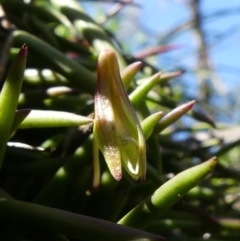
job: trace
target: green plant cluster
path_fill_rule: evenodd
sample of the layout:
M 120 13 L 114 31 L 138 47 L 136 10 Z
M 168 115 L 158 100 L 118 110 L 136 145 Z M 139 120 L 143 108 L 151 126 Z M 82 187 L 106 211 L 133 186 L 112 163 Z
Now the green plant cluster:
M 79 240 L 85 241 L 130 240 L 207 240 L 211 241 L 230 240 L 240 240 L 240 226 L 239 187 L 240 171 L 226 166 L 229 162 L 227 154 L 239 144 L 238 140 L 225 144 L 219 139 L 208 134 L 215 129 L 221 130 L 227 127 L 214 122 L 207 116 L 194 110 L 195 99 L 186 103 L 181 103 L 182 95 L 171 90 L 170 80 L 183 74 L 179 70 L 169 73 L 161 73 L 146 61 L 137 59 L 125 54 L 121 47 L 107 31 L 86 14 L 82 7 L 74 0 L 37 0 L 26 3 L 21 0 L 8 0 L 1 3 L 3 16 L 0 34 L 1 47 L 0 72 L 2 87 L 0 100 L 0 240 L 50 240 L 54 241 Z M 93 144 L 94 102 L 95 88 L 98 77 L 97 71 L 98 55 L 107 49 L 111 49 L 116 55 L 119 63 L 121 79 L 128 92 L 129 99 L 140 121 L 142 131 L 146 140 L 147 172 L 145 181 L 134 181 L 124 170 L 122 179 L 118 182 L 113 178 L 102 156 L 100 156 L 101 173 L 99 186 L 93 189 Z M 192 118 L 194 124 L 190 126 L 180 119 L 183 115 Z M 178 141 L 175 136 L 184 132 L 185 139 Z M 198 140 L 197 136 L 204 133 L 208 139 Z M 114 111 L 118 108 L 115 100 Z

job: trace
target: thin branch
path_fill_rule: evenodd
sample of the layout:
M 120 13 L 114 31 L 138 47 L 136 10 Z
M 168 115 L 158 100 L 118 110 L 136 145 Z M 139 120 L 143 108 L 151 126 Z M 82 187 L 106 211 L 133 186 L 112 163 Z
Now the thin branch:
M 124 3 L 128 2 L 128 0 L 79 0 L 82 2 L 91 2 L 89 1 L 95 2 L 110 3 L 121 3 L 126 4 Z M 132 5 L 137 6 L 141 6 L 139 4 L 135 3 L 129 3 Z
M 195 37 L 197 44 L 197 57 L 199 69 L 201 71 L 212 71 L 211 67 L 210 66 L 210 59 L 208 54 L 208 50 L 207 43 L 205 36 L 205 33 L 202 26 L 202 17 L 200 11 L 200 5 L 201 1 L 199 0 L 190 0 L 188 6 L 190 9 L 192 14 L 193 22 L 192 30 L 195 36 Z M 199 77 L 200 95 L 200 99 L 205 99 L 206 101 L 209 97 L 208 93 L 212 93 L 207 82 L 207 76 L 205 75 L 202 76 L 200 73 Z
M 193 26 L 194 22 L 194 18 L 192 16 L 191 18 L 187 20 L 173 28 L 163 36 L 161 42 L 165 42 L 167 40 L 171 38 L 178 33 L 184 30 L 187 30 Z M 204 15 L 201 16 L 202 20 L 203 21 L 216 18 L 216 17 L 220 17 L 227 16 L 231 14 L 240 14 L 240 6 L 239 8 L 235 8 L 223 9 L 218 10 L 208 14 Z
M 240 7 L 236 7 L 238 8 L 234 7 L 236 8 L 222 9 L 218 10 L 208 14 L 207 13 L 204 17 L 203 15 L 203 19 L 206 19 L 213 18 L 226 16 L 234 14 L 240 14 Z
M 127 0 L 123 1 L 119 1 L 110 8 L 105 15 L 106 16 L 104 16 L 97 22 L 100 24 L 101 24 L 105 23 L 108 19 L 113 17 L 114 16 L 123 9 L 124 6 L 129 5 L 139 6 L 138 4 L 134 4 L 134 0 Z

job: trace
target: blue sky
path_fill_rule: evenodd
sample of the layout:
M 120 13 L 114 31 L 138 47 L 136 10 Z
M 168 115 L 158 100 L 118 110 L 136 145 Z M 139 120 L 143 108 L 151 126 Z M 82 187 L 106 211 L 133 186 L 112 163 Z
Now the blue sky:
M 232 104 L 230 97 L 233 99 L 236 106 L 240 107 L 240 13 L 240 0 L 202 0 L 201 9 L 203 15 L 206 16 L 219 10 L 225 10 L 229 9 L 238 10 L 238 14 L 231 14 L 215 18 L 206 18 L 203 27 L 208 36 L 207 40 L 209 45 L 209 54 L 212 66 L 215 71 L 211 81 L 218 92 L 220 98 L 216 98 L 215 105 L 222 105 L 227 107 Z M 157 45 L 168 30 L 186 21 L 190 18 L 190 14 L 189 9 L 184 5 L 182 0 L 135 0 L 135 2 L 140 4 L 142 8 L 130 7 L 126 8 L 121 11 L 121 31 L 116 31 L 117 38 L 128 46 L 127 51 L 133 51 L 149 46 Z M 157 64 L 160 69 L 174 69 L 180 66 L 188 68 L 194 68 L 196 64 L 195 51 L 196 43 L 193 35 L 189 30 L 171 40 L 171 44 L 180 45 L 180 49 L 164 54 L 158 58 Z M 96 11 L 101 14 L 108 10 L 111 4 L 97 4 L 92 1 L 86 2 L 87 1 L 80 2 L 90 15 L 95 16 Z M 189 95 L 193 96 L 197 93 L 198 87 L 194 74 L 189 73 L 184 75 L 187 82 Z M 226 122 L 240 122 L 240 112 L 236 111 L 229 119 L 219 120 Z M 147 36 L 139 33 L 139 29 L 143 29 Z M 136 40 L 140 43 L 136 46 Z M 102 6 L 100 9 L 95 5 Z
M 233 14 L 225 17 L 212 19 L 213 20 L 206 20 L 203 29 L 213 37 L 209 39 L 210 44 L 212 42 L 209 53 L 214 66 L 219 69 L 225 65 L 220 74 L 228 78 L 229 83 L 225 83 L 230 88 L 235 88 L 231 83 L 239 84 L 240 88 L 240 78 L 239 80 L 240 71 L 240 10 L 238 14 Z M 159 1 L 155 0 L 151 1 L 137 0 L 142 6 L 142 13 L 143 17 L 138 19 L 142 22 L 142 24 L 153 31 L 158 31 L 163 33 L 174 26 L 175 26 L 180 22 L 184 22 L 190 17 L 188 9 L 179 1 L 171 1 L 167 0 Z M 239 0 L 224 1 L 214 0 L 203 0 L 201 9 L 204 15 L 207 15 L 217 10 L 226 9 L 230 9 L 236 7 L 240 8 L 240 4 Z M 191 34 L 187 33 L 173 40 L 173 43 L 182 45 L 184 53 L 189 47 L 191 48 L 193 43 L 189 43 L 189 39 L 194 43 Z M 232 32 L 230 31 L 230 36 L 218 42 L 214 37 L 214 35 L 221 34 L 232 28 Z M 144 16 L 148 16 L 146 21 Z

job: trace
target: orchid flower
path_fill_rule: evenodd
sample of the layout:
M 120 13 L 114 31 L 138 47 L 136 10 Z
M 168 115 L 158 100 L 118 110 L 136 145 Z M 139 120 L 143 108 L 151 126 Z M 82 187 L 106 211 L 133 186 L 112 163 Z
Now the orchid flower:
M 146 173 L 146 147 L 143 132 L 140 123 L 127 94 L 120 76 L 118 61 L 115 53 L 111 50 L 103 50 L 100 54 L 98 61 L 98 77 L 95 96 L 95 115 L 93 132 L 95 145 L 102 153 L 113 177 L 117 180 L 122 179 L 122 165 L 130 176 L 135 180 L 139 179 L 144 180 Z

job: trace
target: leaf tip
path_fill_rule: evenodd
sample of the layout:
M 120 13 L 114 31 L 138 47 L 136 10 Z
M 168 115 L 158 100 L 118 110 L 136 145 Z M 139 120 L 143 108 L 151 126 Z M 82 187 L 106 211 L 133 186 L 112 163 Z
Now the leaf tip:
M 193 100 L 188 103 L 189 109 L 190 109 L 195 105 L 196 101 L 197 100 Z
M 27 56 L 27 52 L 28 48 L 26 43 L 24 43 L 19 52 L 19 56 L 23 58 L 26 58 Z
M 217 165 L 218 161 L 218 158 L 215 156 L 210 159 L 212 164 L 212 168 L 213 168 Z

